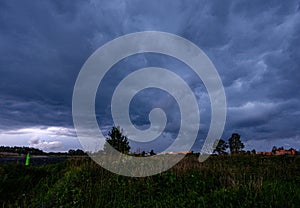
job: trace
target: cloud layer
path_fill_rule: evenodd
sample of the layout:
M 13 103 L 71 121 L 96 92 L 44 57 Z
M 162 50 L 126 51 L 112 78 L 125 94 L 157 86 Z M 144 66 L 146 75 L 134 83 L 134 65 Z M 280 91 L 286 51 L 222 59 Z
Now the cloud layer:
M 51 151 L 61 149 L 63 147 L 63 143 L 59 141 L 53 141 L 49 142 L 45 141 L 42 141 L 41 138 L 37 137 L 34 137 L 32 138 L 28 141 L 29 145 L 35 148 L 36 148 L 47 151 Z
M 223 137 L 227 140 L 232 132 L 240 132 L 244 141 L 248 141 L 254 149 L 260 142 L 285 141 L 299 149 L 300 97 L 299 84 L 300 46 L 300 3 L 295 0 L 288 1 L 272 0 L 213 1 L 195 0 L 140 1 L 136 0 L 126 1 L 117 0 L 59 1 L 19 2 L 5 0 L 0 2 L 0 126 L 2 133 L 27 129 L 43 126 L 68 129 L 73 127 L 71 109 L 72 92 L 76 78 L 86 59 L 99 47 L 108 41 L 128 33 L 149 30 L 165 31 L 179 35 L 192 41 L 204 51 L 214 63 L 222 79 L 226 92 L 228 107 L 228 117 Z M 143 54 L 131 57 L 114 66 L 101 85 L 105 89 L 98 92 L 96 102 L 98 123 L 103 131 L 112 124 L 110 112 L 110 98 L 115 87 L 122 78 L 134 70 L 142 67 L 155 66 L 168 68 L 180 75 L 194 91 L 199 102 L 201 113 L 201 129 L 195 149 L 199 150 L 199 146 L 206 135 L 210 122 L 210 113 L 209 98 L 203 85 L 185 65 L 171 58 L 152 54 Z M 169 144 L 178 131 L 178 108 L 174 100 L 164 93 L 155 91 L 144 91 L 133 100 L 131 108 L 131 118 L 137 126 L 147 126 L 149 122 L 147 114 L 152 107 L 160 106 L 166 110 L 169 122 L 165 133 L 166 137 L 157 143 L 151 144 L 149 148 L 154 145 L 154 149 Z M 54 146 L 58 144 L 43 144 L 39 139 L 39 145 Z M 68 137 L 70 132 L 64 132 Z

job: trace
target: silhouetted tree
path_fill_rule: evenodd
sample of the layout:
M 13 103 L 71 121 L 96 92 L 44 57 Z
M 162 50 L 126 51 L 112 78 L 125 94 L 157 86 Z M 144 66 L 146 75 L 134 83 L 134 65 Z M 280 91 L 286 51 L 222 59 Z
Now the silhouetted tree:
M 108 152 L 108 147 L 107 143 L 108 143 L 114 148 L 118 151 L 122 153 L 128 154 L 130 149 L 129 142 L 127 137 L 123 135 L 123 131 L 122 129 L 121 131 L 119 126 L 117 127 L 112 127 L 112 129 L 108 134 L 108 136 L 110 137 L 106 138 L 106 142 L 104 146 L 104 151 L 107 152 Z
M 153 152 L 155 151 L 152 149 L 149 154 L 151 155 L 149 156 L 157 155 Z
M 73 156 L 78 155 L 86 155 L 86 154 L 83 150 L 79 149 L 76 150 L 70 149 L 68 152 L 69 155 L 75 155 Z
M 282 146 L 277 149 L 278 150 L 284 150 L 284 147 Z
M 276 154 L 274 153 L 279 149 L 275 146 L 273 146 L 272 151 L 272 153 Z
M 238 153 L 244 148 L 244 144 L 242 143 L 240 139 L 240 135 L 236 133 L 234 133 L 229 139 L 228 141 L 229 143 L 230 152 L 233 154 Z
M 228 148 L 228 144 L 223 140 L 221 139 L 217 141 L 218 143 L 214 151 L 213 150 L 214 154 L 216 152 L 219 154 L 226 154 L 226 149 Z

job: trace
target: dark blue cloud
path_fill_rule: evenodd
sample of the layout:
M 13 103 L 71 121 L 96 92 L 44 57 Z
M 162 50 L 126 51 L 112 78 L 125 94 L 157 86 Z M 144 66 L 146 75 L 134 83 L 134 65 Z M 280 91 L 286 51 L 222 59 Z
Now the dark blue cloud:
M 300 45 L 299 1 L 259 1 L 209 1 L 199 0 L 185 1 L 181 0 L 153 1 L 123 1 L 119 0 L 101 1 L 44 1 L 28 2 L 4 0 L 0 4 L 0 129 L 5 130 L 36 126 L 59 126 L 72 127 L 71 103 L 74 84 L 77 76 L 86 59 L 99 47 L 108 41 L 128 33 L 149 30 L 165 31 L 180 35 L 192 41 L 202 49 L 214 63 L 224 83 L 228 106 L 228 117 L 223 137 L 227 139 L 232 132 L 239 132 L 247 139 L 260 140 L 289 139 L 296 142 L 300 134 L 297 124 L 300 123 L 299 87 Z M 106 121 L 102 124 L 106 127 L 110 122 L 110 107 L 108 101 L 117 82 L 134 68 L 153 65 L 170 69 L 182 76 L 197 95 L 201 111 L 201 129 L 196 149 L 205 137 L 210 123 L 210 108 L 207 93 L 201 81 L 195 79 L 193 73 L 179 63 L 171 61 L 163 57 L 140 55 L 132 59 L 128 59 L 122 62 L 125 72 L 118 70 L 106 77 L 105 89 L 97 98 L 97 114 Z M 179 114 L 169 98 L 160 95 L 154 99 L 149 91 L 147 97 L 137 97 L 131 110 L 133 121 L 142 126 L 149 123 L 147 115 L 137 115 L 146 113 L 155 102 L 162 103 L 168 109 L 170 125 L 165 133 L 175 136 L 179 126 L 173 123 Z M 144 108 L 145 102 L 149 107 Z

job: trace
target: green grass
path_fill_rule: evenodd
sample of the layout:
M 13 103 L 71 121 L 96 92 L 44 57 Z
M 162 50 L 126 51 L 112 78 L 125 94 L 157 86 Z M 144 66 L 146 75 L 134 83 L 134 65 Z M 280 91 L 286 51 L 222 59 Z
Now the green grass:
M 211 157 L 203 163 L 199 163 L 196 157 L 191 155 L 186 157 L 179 163 L 168 171 L 154 176 L 142 178 L 133 178 L 116 175 L 105 170 L 89 159 L 72 159 L 62 163 L 36 167 L 26 167 L 16 164 L 6 164 L 0 166 L 0 204 L 4 207 L 174 207 L 276 207 L 298 207 L 300 203 L 300 156 L 229 156 Z

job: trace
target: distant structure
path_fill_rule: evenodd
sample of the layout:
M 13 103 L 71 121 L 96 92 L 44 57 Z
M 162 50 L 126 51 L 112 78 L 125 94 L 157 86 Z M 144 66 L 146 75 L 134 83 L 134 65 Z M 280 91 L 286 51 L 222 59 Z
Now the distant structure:
M 277 150 L 275 151 L 275 155 L 295 155 L 296 151 L 293 149 L 289 149 L 291 150 Z
M 274 153 L 270 152 L 256 152 L 256 155 L 272 155 Z
M 169 152 L 165 154 L 174 155 L 187 154 L 191 154 L 194 152 L 192 151 L 188 150 L 190 151 L 173 152 Z
M 296 153 L 297 152 L 293 149 L 286 150 L 282 149 L 278 150 L 273 151 L 275 152 L 256 152 L 256 155 L 295 155 Z

